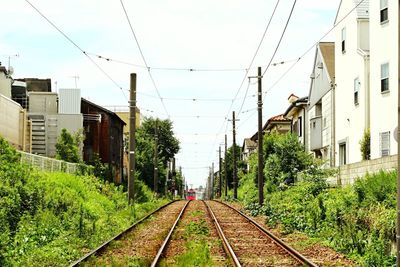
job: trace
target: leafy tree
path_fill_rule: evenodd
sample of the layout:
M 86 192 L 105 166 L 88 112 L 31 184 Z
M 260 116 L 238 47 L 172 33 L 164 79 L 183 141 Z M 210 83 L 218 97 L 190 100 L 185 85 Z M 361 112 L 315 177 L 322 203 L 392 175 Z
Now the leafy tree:
M 265 183 L 268 191 L 274 191 L 281 184 L 291 184 L 296 181 L 298 173 L 307 169 L 314 163 L 313 158 L 305 152 L 303 145 L 299 143 L 298 138 L 294 135 L 290 133 L 284 135 L 276 133 L 270 133 L 264 136 L 264 145 L 265 165 L 264 169 L 265 179 Z
M 69 162 L 77 163 L 81 161 L 81 158 L 79 154 L 79 146 L 82 142 L 82 137 L 78 134 L 74 136 L 69 133 L 65 128 L 63 128 L 57 142 L 56 147 L 56 158 L 62 160 Z
M 233 146 L 229 147 L 226 155 L 227 169 L 228 188 L 230 189 L 233 188 Z M 242 160 L 241 159 L 240 155 L 241 151 L 241 147 L 237 145 L 236 146 L 235 154 L 236 158 L 237 165 L 238 181 L 239 179 L 240 173 L 246 171 L 246 163 Z M 223 173 L 223 177 L 225 177 L 224 171 Z
M 153 178 L 154 168 L 154 158 L 155 136 L 155 127 L 157 123 L 158 135 L 158 144 L 157 148 L 158 154 L 158 166 L 159 176 L 158 174 L 159 181 L 158 188 L 159 192 L 164 192 L 166 188 L 164 188 L 167 177 L 167 162 L 176 155 L 180 149 L 179 145 L 179 141 L 174 135 L 172 121 L 168 120 L 163 120 L 151 118 L 145 118 L 141 126 L 137 129 L 136 136 L 136 164 L 139 178 L 146 183 L 150 188 L 154 188 L 154 182 Z

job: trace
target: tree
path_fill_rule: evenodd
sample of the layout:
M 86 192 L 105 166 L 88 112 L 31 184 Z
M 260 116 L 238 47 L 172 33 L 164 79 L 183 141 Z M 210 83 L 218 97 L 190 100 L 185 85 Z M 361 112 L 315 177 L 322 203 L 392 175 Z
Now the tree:
M 233 188 L 233 144 L 230 148 L 229 146 L 226 156 L 226 158 L 224 159 L 227 163 L 227 171 L 228 187 L 229 189 Z M 241 159 L 240 155 L 241 147 L 237 145 L 236 146 L 235 154 L 236 156 L 237 165 L 238 181 L 239 179 L 239 173 L 241 172 L 245 172 L 246 170 L 246 163 L 242 160 Z M 225 177 L 224 174 L 223 172 L 223 177 Z
M 167 177 L 167 162 L 176 155 L 180 149 L 179 145 L 179 141 L 174 135 L 172 121 L 168 120 L 163 120 L 151 118 L 145 118 L 141 126 L 137 129 L 136 136 L 136 164 L 139 175 L 138 178 L 145 182 L 150 188 L 154 187 L 153 179 L 154 167 L 154 157 L 155 135 L 155 127 L 157 123 L 158 135 L 158 144 L 157 148 L 159 161 L 158 159 L 159 182 L 158 186 L 159 192 L 164 192 L 166 188 L 164 188 Z
M 276 133 L 270 133 L 264 136 L 264 146 L 265 164 L 264 171 L 267 191 L 273 191 L 281 184 L 291 184 L 295 182 L 298 173 L 307 169 L 314 163 L 313 157 L 304 151 L 304 147 L 298 140 L 297 136 L 290 133 L 284 135 Z
M 75 134 L 77 135 L 73 136 L 64 128 L 63 128 L 57 142 L 56 147 L 56 158 L 62 160 L 69 162 L 76 163 L 80 162 L 81 158 L 79 154 L 79 146 L 82 141 L 82 136 L 79 134 Z

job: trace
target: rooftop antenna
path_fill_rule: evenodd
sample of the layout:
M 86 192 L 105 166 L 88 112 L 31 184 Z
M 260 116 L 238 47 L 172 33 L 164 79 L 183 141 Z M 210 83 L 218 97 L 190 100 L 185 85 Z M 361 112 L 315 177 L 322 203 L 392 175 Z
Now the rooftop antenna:
M 79 80 L 79 76 L 77 75 L 73 76 L 69 76 L 74 79 L 75 83 L 75 88 L 77 89 L 78 88 L 77 85 L 77 81 Z

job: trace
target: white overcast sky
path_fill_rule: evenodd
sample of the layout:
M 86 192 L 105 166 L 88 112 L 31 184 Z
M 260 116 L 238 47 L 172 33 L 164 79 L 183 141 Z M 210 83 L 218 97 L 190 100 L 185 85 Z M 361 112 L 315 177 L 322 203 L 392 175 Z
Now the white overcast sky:
M 224 133 L 228 134 L 228 145 L 232 144 L 232 124 L 226 121 L 226 116 L 232 117 L 232 110 L 238 112 L 243 102 L 242 113 L 237 114 L 237 144 L 242 145 L 244 138 L 253 135 L 257 131 L 256 100 L 255 95 L 257 88 L 254 79 L 250 84 L 248 96 L 243 103 L 248 82 L 247 77 L 236 100 L 232 101 L 238 90 L 270 17 L 277 0 L 123 0 L 143 53 L 171 120 L 174 124 L 174 130 L 181 143 L 181 151 L 177 156 L 177 165 L 182 167 L 188 183 L 197 186 L 205 183 L 212 162 L 218 163 L 218 146 L 224 142 Z M 82 53 L 44 19 L 24 0 L 5 0 L 0 11 L 0 61 L 7 66 L 8 56 L 19 54 L 19 58 L 11 56 L 11 65 L 15 68 L 14 78 L 32 77 L 52 79 L 53 89 L 75 87 L 75 76 L 79 76 L 77 83 L 84 97 L 102 106 L 128 106 L 124 95 L 129 95 L 129 73 L 137 73 L 138 105 L 144 115 L 168 118 L 146 69 L 135 65 L 144 65 L 119 0 L 29 0 L 37 8 L 84 51 L 133 64 L 129 65 L 91 57 L 116 82 L 118 87 Z M 340 0 L 298 0 L 292 18 L 277 54 L 273 62 L 287 61 L 287 63 L 271 66 L 263 79 L 263 92 L 268 90 L 263 107 L 263 124 L 270 117 L 284 112 L 288 106 L 287 98 L 292 92 L 300 97 L 308 94 L 312 64 L 315 52 L 315 47 L 302 58 L 288 74 L 271 88 L 283 73 L 293 64 L 293 60 L 299 57 L 310 48 L 332 27 Z M 265 39 L 248 75 L 256 76 L 256 67 L 267 65 L 278 42 L 294 0 L 281 0 Z M 152 69 L 158 67 L 192 69 L 240 69 L 237 71 L 185 71 Z M 324 41 L 333 41 L 331 34 Z

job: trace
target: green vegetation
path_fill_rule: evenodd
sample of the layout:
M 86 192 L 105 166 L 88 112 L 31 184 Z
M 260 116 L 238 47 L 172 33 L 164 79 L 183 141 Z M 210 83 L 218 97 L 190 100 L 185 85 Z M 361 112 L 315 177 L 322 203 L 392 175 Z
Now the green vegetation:
M 164 200 L 154 201 L 150 190 L 141 182 L 136 185 L 139 189 L 137 200 L 146 201 L 135 205 L 135 209 L 127 204 L 127 197 L 122 188 L 96 178 L 92 176 L 79 176 L 62 173 L 48 173 L 40 172 L 20 164 L 20 155 L 0 137 L 0 266 L 64 266 L 82 256 L 87 252 L 132 224 L 135 219 L 143 216 L 166 201 Z
M 367 129 L 366 131 L 365 129 L 362 140 L 361 139 L 359 143 L 360 145 L 360 149 L 363 161 L 364 160 L 369 160 L 370 158 L 371 149 L 370 146 L 370 140 L 371 138 L 370 133 L 370 129 Z
M 63 128 L 56 145 L 56 158 L 60 160 L 63 160 L 68 162 L 77 163 L 81 161 L 81 158 L 79 154 L 79 147 L 83 140 L 83 138 L 79 132 L 73 136 L 73 135 L 68 132 L 65 128 Z
M 165 192 L 165 185 L 168 177 L 175 176 L 176 180 L 176 185 L 172 184 L 172 181 L 168 181 L 168 189 L 176 188 L 181 190 L 182 186 L 177 188 L 178 185 L 182 185 L 182 174 L 168 173 L 168 161 L 175 156 L 175 155 L 179 150 L 179 141 L 174 135 L 172 122 L 169 120 L 163 120 L 151 118 L 145 118 L 143 122 L 136 132 L 136 167 L 138 171 L 138 176 L 149 188 L 154 188 L 154 182 L 153 178 L 154 168 L 155 131 L 155 129 L 157 123 L 158 135 L 158 172 L 159 174 L 158 193 Z
M 266 178 L 264 206 L 259 207 L 258 202 L 258 193 L 255 181 L 257 164 L 256 157 L 252 156 L 249 161 L 250 167 L 249 173 L 241 174 L 238 198 L 253 215 L 261 214 L 266 215 L 268 224 L 273 227 L 279 227 L 285 233 L 304 232 L 315 240 L 322 242 L 340 252 L 344 253 L 364 266 L 393 266 L 395 262 L 392 246 L 395 241 L 396 195 L 396 172 L 389 173 L 383 172 L 367 176 L 356 181 L 354 185 L 341 188 L 330 188 L 324 179 L 333 173 L 320 168 L 321 163 L 309 157 L 289 134 L 285 136 L 266 136 L 266 165 L 264 172 Z M 287 183 L 288 179 L 292 179 L 295 183 Z

